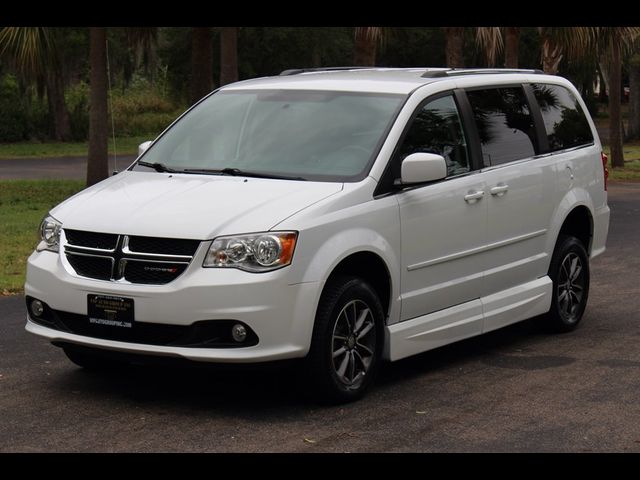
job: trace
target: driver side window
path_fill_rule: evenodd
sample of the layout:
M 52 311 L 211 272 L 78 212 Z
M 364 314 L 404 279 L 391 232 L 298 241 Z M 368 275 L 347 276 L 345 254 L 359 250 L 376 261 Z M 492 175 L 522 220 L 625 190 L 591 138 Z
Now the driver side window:
M 443 156 L 447 164 L 447 176 L 459 175 L 470 171 L 470 166 L 468 150 L 457 107 L 454 98 L 450 95 L 431 101 L 424 105 L 414 120 L 404 140 L 399 152 L 401 160 L 410 154 L 420 152 L 437 154 Z

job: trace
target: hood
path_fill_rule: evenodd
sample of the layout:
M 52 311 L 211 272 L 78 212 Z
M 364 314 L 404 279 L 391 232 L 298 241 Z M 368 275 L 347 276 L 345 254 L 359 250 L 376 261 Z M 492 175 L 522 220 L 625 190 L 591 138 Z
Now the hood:
M 151 172 L 133 172 L 127 171 L 106 180 L 81 192 L 54 208 L 51 213 L 65 228 L 101 232 L 172 238 L 210 239 L 216 236 L 266 231 L 290 216 L 325 198 L 342 190 L 343 183 L 314 182 L 204 175 L 170 174 Z

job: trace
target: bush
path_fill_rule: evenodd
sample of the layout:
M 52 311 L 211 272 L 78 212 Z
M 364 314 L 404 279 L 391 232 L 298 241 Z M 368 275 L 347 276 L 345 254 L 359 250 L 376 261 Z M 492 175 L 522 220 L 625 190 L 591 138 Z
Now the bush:
M 88 84 L 82 81 L 69 88 L 65 95 L 65 99 L 67 103 L 72 139 L 75 141 L 83 141 L 88 139 L 89 129 L 89 96 L 90 88 Z
M 29 130 L 29 122 L 24 97 L 20 92 L 19 86 L 15 76 L 7 74 L 0 77 L 0 142 L 12 142 L 24 140 L 28 138 Z

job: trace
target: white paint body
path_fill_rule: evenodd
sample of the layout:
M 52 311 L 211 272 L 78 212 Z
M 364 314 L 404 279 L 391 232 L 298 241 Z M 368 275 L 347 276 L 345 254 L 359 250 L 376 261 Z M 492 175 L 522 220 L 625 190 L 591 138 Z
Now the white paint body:
M 411 93 L 387 136 L 366 179 L 353 183 L 301 182 L 280 180 L 125 171 L 81 192 L 50 211 L 66 228 L 110 233 L 203 240 L 186 272 L 167 285 L 131 285 L 78 277 L 59 255 L 48 251 L 34 252 L 28 260 L 25 294 L 41 299 L 57 310 L 87 315 L 87 294 L 119 295 L 135 299 L 135 321 L 188 325 L 200 320 L 237 319 L 253 328 L 261 341 L 254 347 L 230 349 L 179 348 L 120 342 L 69 334 L 27 321 L 27 330 L 47 338 L 101 348 L 214 362 L 258 362 L 305 356 L 309 349 L 315 314 L 324 285 L 335 267 L 351 254 L 364 251 L 378 255 L 387 266 L 392 284 L 386 321 L 385 358 L 395 360 L 514 323 L 548 311 L 551 300 L 551 281 L 546 274 L 562 222 L 577 205 L 587 207 L 593 219 L 593 236 L 589 251 L 592 258 L 605 250 L 609 213 L 600 157 L 601 147 L 593 122 L 589 119 L 595 140 L 593 145 L 479 170 L 465 176 L 374 199 L 374 190 L 413 111 L 429 96 L 456 88 L 504 85 L 529 82 L 561 84 L 579 96 L 571 84 L 562 78 L 530 74 L 491 74 L 460 76 L 427 83 L 419 74 L 425 69 L 305 74 L 247 81 L 229 85 L 225 89 L 297 89 Z M 291 266 L 259 275 L 234 269 L 201 268 L 206 251 L 214 237 L 268 230 L 294 230 L 300 232 Z M 484 192 L 476 201 L 463 200 L 471 192 Z

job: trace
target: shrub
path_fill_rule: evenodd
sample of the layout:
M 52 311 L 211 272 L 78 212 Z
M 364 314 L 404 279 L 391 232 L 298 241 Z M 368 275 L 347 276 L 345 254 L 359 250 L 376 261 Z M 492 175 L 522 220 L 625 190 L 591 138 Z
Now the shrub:
M 0 77 L 0 142 L 12 142 L 24 140 L 28 138 L 29 128 L 26 105 L 24 100 L 25 96 L 20 93 L 20 89 L 15 76 L 7 74 Z

